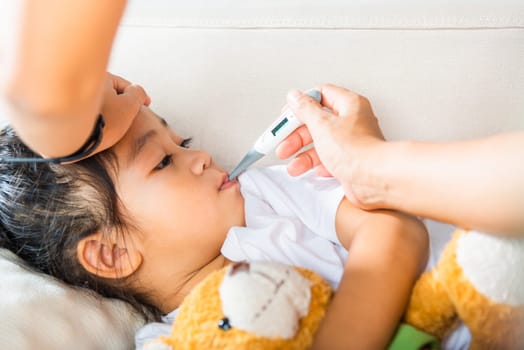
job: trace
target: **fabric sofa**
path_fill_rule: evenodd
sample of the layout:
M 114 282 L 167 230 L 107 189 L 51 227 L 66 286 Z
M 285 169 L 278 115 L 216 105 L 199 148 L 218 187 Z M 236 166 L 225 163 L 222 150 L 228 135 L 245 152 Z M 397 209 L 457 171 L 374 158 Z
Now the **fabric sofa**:
M 387 139 L 449 140 L 475 137 L 524 128 L 524 2 L 517 0 L 490 1 L 482 0 L 437 1 L 335 0 L 318 1 L 306 0 L 213 0 L 131 0 L 121 23 L 110 62 L 109 70 L 145 87 L 152 98 L 151 107 L 183 135 L 194 137 L 193 147 L 207 149 L 225 169 L 232 169 L 259 134 L 276 116 L 284 104 L 286 92 L 293 88 L 308 89 L 325 82 L 341 85 L 369 97 Z M 0 349 L 124 349 L 133 347 L 133 333 L 142 323 L 122 303 L 102 299 L 70 288 L 21 267 L 9 253 L 3 251 L 0 256 Z M 0 43 L 10 40 L 15 27 L 17 1 L 3 1 L 0 5 Z M 432 259 L 436 259 L 451 230 L 447 225 L 429 222 L 432 239 Z M 277 162 L 271 155 L 258 164 L 265 165 Z

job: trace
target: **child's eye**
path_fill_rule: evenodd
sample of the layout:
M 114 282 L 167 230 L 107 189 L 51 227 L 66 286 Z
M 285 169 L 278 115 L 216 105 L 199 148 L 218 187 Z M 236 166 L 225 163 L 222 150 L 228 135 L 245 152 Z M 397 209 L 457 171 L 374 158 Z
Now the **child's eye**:
M 189 148 L 190 145 L 192 141 L 192 138 L 187 138 L 183 139 L 179 146 L 185 148 Z
M 173 163 L 173 159 L 172 155 L 166 155 L 161 161 L 154 169 L 155 170 L 161 170 L 166 167 L 172 164 Z

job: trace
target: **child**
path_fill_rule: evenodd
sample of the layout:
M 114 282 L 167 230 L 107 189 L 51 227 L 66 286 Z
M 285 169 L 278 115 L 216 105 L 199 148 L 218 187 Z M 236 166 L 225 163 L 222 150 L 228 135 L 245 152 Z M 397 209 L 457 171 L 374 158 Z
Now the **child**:
M 355 208 L 345 199 L 335 180 L 319 179 L 310 174 L 298 179 L 289 178 L 283 169 L 255 170 L 240 178 L 240 182 L 227 182 L 227 175 L 206 152 L 186 148 L 189 142 L 172 131 L 165 122 L 146 107 L 142 107 L 131 127 L 121 141 L 106 151 L 74 164 L 64 165 L 30 163 L 22 164 L 0 163 L 0 214 L 1 224 L 0 245 L 14 251 L 37 269 L 55 276 L 73 285 L 91 288 L 103 295 L 128 301 L 151 320 L 174 311 L 190 290 L 211 272 L 234 260 L 249 259 L 270 259 L 311 268 L 324 275 L 338 289 L 316 339 L 317 348 L 384 348 L 392 335 L 405 307 L 413 282 L 426 263 L 427 237 L 423 225 L 417 220 L 399 213 L 386 211 L 368 212 Z M 0 157 L 34 156 L 9 129 L 0 134 Z

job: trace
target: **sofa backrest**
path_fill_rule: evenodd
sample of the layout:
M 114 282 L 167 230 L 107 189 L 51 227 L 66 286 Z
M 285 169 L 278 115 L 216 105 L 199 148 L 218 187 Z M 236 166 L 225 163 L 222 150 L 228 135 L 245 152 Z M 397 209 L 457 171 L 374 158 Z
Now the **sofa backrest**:
M 348 1 L 344 0 L 316 1 L 307 0 L 281 1 L 256 1 L 228 0 L 205 1 L 137 0 L 130 2 L 117 39 L 110 66 L 111 70 L 144 85 L 153 99 L 152 107 L 172 122 L 173 128 L 194 137 L 195 145 L 210 151 L 228 171 L 236 163 L 256 138 L 279 113 L 285 102 L 285 93 L 292 88 L 307 89 L 325 82 L 338 84 L 369 97 L 387 139 L 448 140 L 480 136 L 524 127 L 524 2 L 515 0 L 501 2 L 469 0 L 442 3 L 436 0 L 420 2 L 371 0 Z

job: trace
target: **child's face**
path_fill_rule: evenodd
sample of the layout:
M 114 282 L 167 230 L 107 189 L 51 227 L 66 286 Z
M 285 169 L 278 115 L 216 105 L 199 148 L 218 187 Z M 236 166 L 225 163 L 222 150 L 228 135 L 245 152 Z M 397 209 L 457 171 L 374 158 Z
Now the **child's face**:
M 125 136 L 113 149 L 119 164 L 116 179 L 117 191 L 130 218 L 140 228 L 130 237 L 143 257 L 138 277 L 152 289 L 160 288 L 173 291 L 197 271 L 204 267 L 219 255 L 221 246 L 230 227 L 244 225 L 244 208 L 238 182 L 223 185 L 227 178 L 227 173 L 216 164 L 207 152 L 181 147 L 182 138 L 176 134 L 157 116 L 149 108 L 143 107 Z

